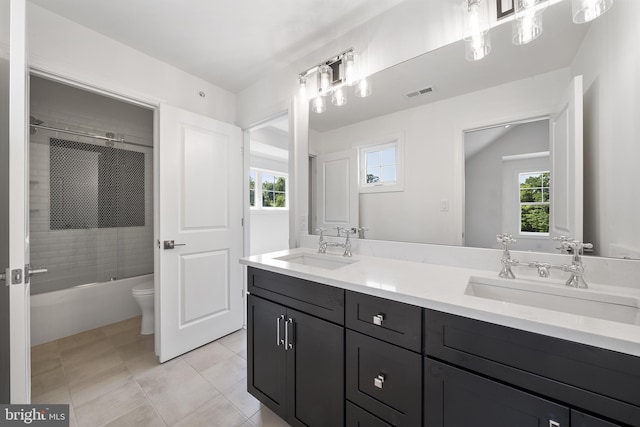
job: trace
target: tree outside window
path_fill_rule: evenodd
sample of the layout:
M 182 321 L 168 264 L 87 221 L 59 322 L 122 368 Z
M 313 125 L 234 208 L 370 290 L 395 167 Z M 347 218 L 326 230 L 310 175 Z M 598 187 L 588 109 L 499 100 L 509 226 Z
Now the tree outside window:
M 540 172 L 519 173 L 520 203 L 520 233 L 549 233 L 549 221 L 550 205 L 549 201 L 550 175 L 550 171 L 544 171 Z
M 257 209 L 264 208 L 276 208 L 283 209 L 287 208 L 287 188 L 286 184 L 287 176 L 257 169 L 251 169 L 249 179 L 249 187 L 250 206 Z

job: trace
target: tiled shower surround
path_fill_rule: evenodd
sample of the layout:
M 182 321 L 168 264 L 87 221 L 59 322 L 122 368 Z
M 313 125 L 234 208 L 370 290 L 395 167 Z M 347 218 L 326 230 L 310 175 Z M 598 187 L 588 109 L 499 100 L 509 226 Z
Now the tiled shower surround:
M 55 111 L 48 110 L 34 111 L 33 106 L 30 114 L 44 121 L 46 125 L 103 135 L 107 132 L 113 132 L 129 141 L 150 145 L 145 147 L 117 143 L 113 147 L 144 153 L 144 226 L 68 229 L 52 229 L 51 223 L 50 174 L 50 139 L 54 138 L 68 141 L 105 146 L 105 141 L 41 129 L 30 136 L 30 221 L 31 265 L 35 267 L 46 267 L 50 271 L 46 274 L 32 277 L 31 294 L 53 291 L 79 285 L 113 280 L 153 273 L 153 150 L 151 146 L 153 142 L 152 127 L 143 130 L 136 124 L 116 123 L 83 117 L 78 112 L 60 111 L 60 105 L 54 105 Z M 78 163 L 77 168 L 83 167 Z M 93 185 L 88 181 L 87 186 Z

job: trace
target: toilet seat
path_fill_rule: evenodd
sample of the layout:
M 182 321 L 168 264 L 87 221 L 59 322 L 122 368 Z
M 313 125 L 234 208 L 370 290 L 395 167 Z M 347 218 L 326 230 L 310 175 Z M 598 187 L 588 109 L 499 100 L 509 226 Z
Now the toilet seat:
M 152 295 L 154 292 L 154 287 L 153 282 L 147 282 L 136 285 L 132 289 L 132 294 L 135 295 Z

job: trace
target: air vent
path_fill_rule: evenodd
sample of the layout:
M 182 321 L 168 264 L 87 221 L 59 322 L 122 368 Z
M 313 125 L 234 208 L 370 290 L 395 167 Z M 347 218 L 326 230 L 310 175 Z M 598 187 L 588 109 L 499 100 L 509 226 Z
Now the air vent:
M 430 86 L 418 90 L 412 91 L 406 94 L 406 95 L 408 98 L 412 98 L 417 96 L 422 95 L 429 93 L 433 91 L 433 87 L 431 86 Z

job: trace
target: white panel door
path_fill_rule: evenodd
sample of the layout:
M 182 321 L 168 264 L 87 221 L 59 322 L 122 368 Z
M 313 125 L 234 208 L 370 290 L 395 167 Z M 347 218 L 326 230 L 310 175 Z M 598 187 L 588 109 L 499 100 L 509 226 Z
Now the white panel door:
M 316 194 L 316 223 L 318 228 L 324 228 L 328 230 L 327 235 L 336 235 L 335 227 L 359 227 L 359 197 L 357 177 L 358 168 L 355 150 L 352 150 L 316 156 L 317 185 Z
M 550 195 L 550 233 L 552 237 L 563 235 L 579 241 L 583 241 L 583 101 L 582 76 L 575 76 L 551 116 L 550 121 L 551 184 Z
M 243 295 L 242 270 L 238 260 L 242 253 L 242 187 L 243 161 L 241 143 L 241 130 L 237 127 L 166 105 L 160 107 L 159 176 L 159 247 L 160 257 L 159 276 L 156 302 L 158 323 L 156 327 L 160 361 L 163 362 L 240 329 L 243 323 Z M 173 241 L 176 247 L 165 249 L 165 241 Z

